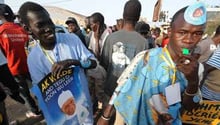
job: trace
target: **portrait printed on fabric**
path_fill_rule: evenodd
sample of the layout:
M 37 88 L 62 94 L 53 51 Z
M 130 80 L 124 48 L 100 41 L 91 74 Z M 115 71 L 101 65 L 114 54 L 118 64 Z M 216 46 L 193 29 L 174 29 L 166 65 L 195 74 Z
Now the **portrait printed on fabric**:
M 81 124 L 87 117 L 89 113 L 88 109 L 88 105 L 84 94 L 82 91 L 82 87 L 79 78 L 79 67 L 73 67 L 75 68 L 70 68 L 62 71 L 59 75 L 55 76 L 50 73 L 43 79 L 41 81 L 38 85 L 34 86 L 35 91 L 38 98 L 39 104 L 44 114 L 46 121 L 48 124 L 57 125 Z

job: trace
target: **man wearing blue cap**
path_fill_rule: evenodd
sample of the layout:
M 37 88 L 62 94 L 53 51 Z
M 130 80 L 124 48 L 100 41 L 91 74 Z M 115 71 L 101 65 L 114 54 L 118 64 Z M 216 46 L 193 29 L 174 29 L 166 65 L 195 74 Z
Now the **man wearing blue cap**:
M 111 114 L 113 104 L 119 114 L 125 123 L 129 125 L 181 125 L 182 123 L 180 116 L 180 108 L 190 110 L 200 102 L 201 98 L 199 87 L 200 79 L 198 73 L 201 65 L 197 62 L 197 60 L 189 53 L 192 52 L 196 45 L 202 37 L 206 24 L 206 10 L 203 4 L 199 2 L 198 3 L 180 9 L 172 18 L 170 30 L 170 40 L 166 48 L 158 48 L 152 49 L 147 52 L 143 52 L 137 55 L 137 56 L 125 70 L 118 80 L 118 87 L 116 88 L 108 107 L 105 110 L 99 121 L 99 125 L 107 125 Z

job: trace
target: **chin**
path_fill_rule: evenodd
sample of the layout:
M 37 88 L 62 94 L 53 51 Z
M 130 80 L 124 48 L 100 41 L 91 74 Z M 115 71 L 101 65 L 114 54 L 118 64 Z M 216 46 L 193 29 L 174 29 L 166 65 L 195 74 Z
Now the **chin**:
M 55 42 L 55 37 L 51 37 L 50 39 L 45 39 L 44 41 L 49 44 L 54 44 Z
M 74 112 L 73 112 L 67 114 L 70 116 L 74 114 Z
M 68 112 L 68 115 L 73 115 L 75 112 L 75 110 L 71 110 L 73 111 Z

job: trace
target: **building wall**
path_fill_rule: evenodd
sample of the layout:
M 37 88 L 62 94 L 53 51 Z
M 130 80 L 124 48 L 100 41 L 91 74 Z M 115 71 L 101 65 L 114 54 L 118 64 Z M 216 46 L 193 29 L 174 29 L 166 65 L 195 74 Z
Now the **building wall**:
M 207 21 L 206 32 L 208 35 L 212 35 L 215 30 L 216 29 L 219 24 L 220 26 L 220 8 L 207 8 Z

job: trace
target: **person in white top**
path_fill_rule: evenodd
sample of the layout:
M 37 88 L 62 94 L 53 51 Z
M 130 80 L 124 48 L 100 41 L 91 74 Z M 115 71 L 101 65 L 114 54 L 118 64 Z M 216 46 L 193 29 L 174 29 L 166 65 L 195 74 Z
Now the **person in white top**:
M 107 28 L 104 22 L 104 17 L 101 13 L 97 12 L 95 13 L 93 13 L 90 17 L 90 26 L 92 30 L 92 31 L 89 43 L 89 47 L 88 48 L 94 53 L 97 58 L 98 59 L 99 59 L 101 54 L 104 43 L 104 42 L 109 34 L 112 32 L 110 28 Z

